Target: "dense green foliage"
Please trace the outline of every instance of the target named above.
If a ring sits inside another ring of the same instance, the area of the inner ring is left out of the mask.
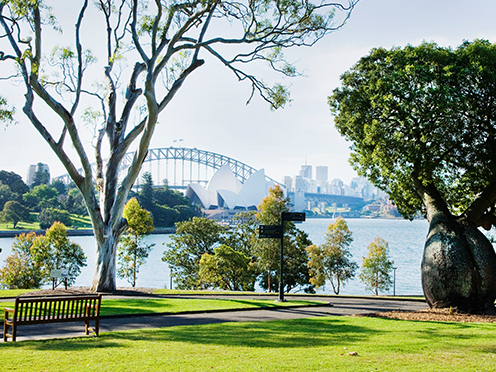
[[[38,216],[38,220],[40,224],[40,229],[47,229],[56,222],[59,222],[67,226],[72,226],[72,222],[70,214],[68,211],[50,207],[48,208],[42,209]]]
[[[10,200],[5,203],[3,209],[0,213],[0,221],[7,223],[12,223],[14,228],[16,228],[18,222],[24,221],[28,222],[31,220],[29,210],[20,203],[16,201]]]
[[[326,281],[330,282],[335,294],[339,294],[341,285],[344,285],[348,280],[353,278],[358,267],[357,263],[353,262],[351,259],[350,245],[353,241],[352,234],[345,221],[342,217],[338,217],[335,223],[329,224],[325,237],[324,243],[319,246],[313,245],[307,247],[307,251],[309,258],[308,266],[310,271],[310,282],[318,288],[325,285]]]
[[[154,244],[147,244],[143,241],[144,237],[153,231],[154,227],[152,218],[147,210],[143,209],[135,198],[131,198],[126,205],[124,209],[123,216],[126,220],[128,225],[127,234],[123,235],[118,246],[118,261],[119,267],[117,273],[118,277],[126,279],[134,288],[136,285],[136,281],[140,266],[145,263]]]
[[[164,252],[163,260],[169,264],[177,289],[189,289],[210,287],[236,290],[253,288],[257,279],[262,288],[277,292],[279,283],[280,239],[258,239],[258,228],[259,224],[280,224],[280,214],[288,209],[289,200],[283,197],[281,188],[277,186],[269,190],[269,195],[262,201],[258,212],[244,212],[236,215],[229,229],[207,218],[197,218],[176,224],[176,233],[172,237],[172,242],[168,244],[169,250]],[[307,264],[308,258],[305,248],[312,244],[306,233],[296,228],[293,222],[287,222],[285,227],[284,248],[284,290],[288,292],[298,287],[302,288],[309,285],[309,276]]]
[[[171,189],[166,185],[155,187],[153,184],[151,173],[145,172],[142,178],[142,183],[140,186],[140,192],[135,195],[141,206],[145,209],[150,212],[153,218],[155,226],[160,227],[171,227],[177,222],[184,221],[201,214],[200,210],[191,204],[190,200],[184,196],[181,192]]]
[[[171,276],[174,280],[177,289],[191,289],[199,287],[199,265],[201,258],[204,254],[214,255],[214,247],[224,241],[227,229],[214,221],[203,217],[195,217],[190,220],[176,223],[176,232],[171,238],[172,241],[167,245],[169,249],[165,251],[162,260],[168,263],[171,269]]]
[[[21,234],[17,236],[12,245],[12,253],[5,261],[5,265],[0,271],[0,283],[10,289],[25,289],[40,288],[44,281],[43,273],[39,265],[35,261],[31,251],[34,241],[37,237],[35,233],[33,232],[27,234]]]
[[[351,163],[361,176],[365,176],[375,185],[389,194],[403,216],[413,218],[419,211],[426,213],[427,195],[456,215],[465,212],[470,215],[473,203],[482,192],[487,200],[476,217],[472,214],[475,224],[490,227],[494,214],[496,175],[496,65],[496,45],[483,40],[471,42],[465,42],[455,50],[430,43],[387,50],[383,48],[374,49],[341,77],[343,87],[334,90],[328,101],[335,115],[335,126],[346,139],[352,142]]]
[[[67,270],[67,280],[68,284],[74,283],[81,270],[81,267],[86,266],[86,258],[81,247],[68,239],[66,228],[63,224],[56,222],[47,230],[45,235],[37,235],[33,232],[26,234],[21,234],[15,238],[12,248],[12,255],[7,258],[6,264],[0,271],[0,282],[4,285],[11,289],[22,289],[37,288],[51,280],[50,275],[52,269],[63,269]]]
[[[222,243],[220,246],[214,248],[214,255],[206,253],[202,255],[199,264],[199,274],[198,272],[200,286],[219,288],[224,290],[239,291],[254,291],[254,284],[256,279],[257,273],[253,263],[251,257],[247,256],[241,252],[236,251],[232,248]]]
[[[15,228],[20,221],[29,222],[37,220],[41,229],[47,229],[55,222],[61,222],[70,228],[73,224],[70,214],[87,217],[88,213],[82,195],[74,184],[66,185],[61,180],[54,180],[50,185],[47,177],[42,177],[45,173],[41,172],[39,176],[39,182],[35,182],[30,189],[24,182],[21,177],[13,172],[1,171],[0,172],[0,221],[13,224]],[[143,182],[140,193],[131,193],[140,203],[146,209],[152,214],[154,225],[158,227],[168,227],[173,226],[175,222],[186,220],[201,214],[199,209],[191,205],[190,201],[181,193],[164,186],[154,187],[150,173],[144,173]],[[6,211],[4,209],[7,202],[16,202],[8,205]]]

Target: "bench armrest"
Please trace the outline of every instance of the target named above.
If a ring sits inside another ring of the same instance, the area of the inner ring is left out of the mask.
[[[6,307],[4,308],[5,314],[4,319],[8,320],[9,318],[9,313],[10,313],[14,314],[15,310],[10,308],[6,308]]]

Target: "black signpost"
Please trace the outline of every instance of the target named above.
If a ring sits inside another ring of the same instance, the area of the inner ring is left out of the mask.
[[[304,212],[282,212],[281,219],[281,225],[263,225],[259,226],[259,238],[278,238],[281,240],[280,245],[280,279],[279,298],[278,302],[284,302],[284,292],[283,269],[283,255],[284,233],[284,222],[304,222],[306,217]]]

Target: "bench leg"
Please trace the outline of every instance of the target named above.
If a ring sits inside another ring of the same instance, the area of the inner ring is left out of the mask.
[[[99,334],[99,319],[96,319],[95,322],[95,327],[92,329],[90,326],[90,320],[85,320],[85,334],[88,335],[89,335],[90,331],[96,332],[95,333],[95,335],[98,336]]]
[[[7,321],[4,321],[3,330],[3,341],[6,342],[7,342],[7,335],[9,326],[8,325],[6,322]]]
[[[7,323],[4,319],[3,336],[3,341],[6,342],[8,341],[8,338],[12,338],[12,341],[16,341],[16,330],[17,328],[15,323],[13,324],[11,324]],[[11,330],[12,334],[9,334],[9,328],[13,329]]]
[[[96,336],[99,336],[99,319],[96,319],[95,322],[95,329],[94,329]]]

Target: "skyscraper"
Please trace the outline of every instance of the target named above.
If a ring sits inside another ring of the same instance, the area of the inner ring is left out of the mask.
[[[306,179],[312,179],[312,166],[310,165],[302,165],[299,174],[302,177]]]
[[[316,166],[316,180],[318,184],[324,183],[328,181],[328,167],[326,166]]]

